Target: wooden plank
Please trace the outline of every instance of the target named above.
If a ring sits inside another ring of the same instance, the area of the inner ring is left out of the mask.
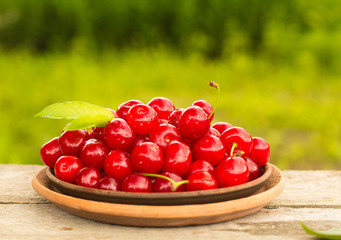
[[[51,204],[2,204],[0,207],[0,239],[48,239],[92,239],[96,238],[105,239],[136,239],[137,236],[140,240],[149,239],[225,239],[311,239],[309,235],[306,235],[300,226],[299,221],[303,221],[308,225],[316,229],[324,229],[332,227],[339,227],[341,224],[341,209],[319,208],[289,208],[263,209],[252,215],[231,221],[209,225],[172,228],[149,228],[127,227],[96,222],[77,217],[60,210]]]

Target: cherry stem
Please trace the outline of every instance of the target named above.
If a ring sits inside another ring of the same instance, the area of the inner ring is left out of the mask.
[[[208,85],[217,89],[217,93],[216,100],[214,107],[211,113],[208,118],[210,118],[213,114],[215,111],[217,106],[220,93],[220,88],[219,84],[216,83],[212,81],[207,84],[210,84]]]
[[[232,156],[235,157],[240,157],[246,153],[243,151],[239,151],[237,152]]]
[[[182,185],[184,184],[188,184],[189,182],[188,180],[184,180],[177,182],[176,182],[172,179],[166,176],[159,174],[143,173],[137,173],[147,177],[156,177],[161,178],[167,180],[172,183],[171,190],[172,191],[174,192],[175,191]]]
[[[230,156],[232,157],[235,149],[236,147],[237,149],[238,145],[236,142],[233,142],[232,147],[230,152]]]

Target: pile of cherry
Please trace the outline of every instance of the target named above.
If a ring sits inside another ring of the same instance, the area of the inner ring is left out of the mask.
[[[59,137],[54,138],[42,146],[40,153],[42,161],[49,167],[53,168],[55,176],[60,180],[86,187],[108,190],[132,192],[161,192],[202,190],[233,186],[245,183],[259,177],[259,169],[268,162],[270,155],[269,145],[263,138],[253,137],[244,129],[225,122],[218,122],[210,126],[214,115],[212,107],[207,101],[201,100],[196,101],[189,107],[185,109],[181,108],[175,109],[174,105],[169,99],[162,97],[155,97],[147,105],[137,100],[131,100],[123,103],[118,107],[117,111],[111,110],[115,117],[104,127],[93,127],[90,133],[84,129],[72,131],[63,131]]]

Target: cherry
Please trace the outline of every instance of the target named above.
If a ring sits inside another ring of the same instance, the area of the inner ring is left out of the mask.
[[[73,183],[75,182],[78,171],[83,168],[83,165],[81,161],[78,157],[72,156],[61,156],[56,162],[54,168],[54,172],[56,177],[61,180],[66,182]]]
[[[95,167],[99,169],[103,169],[104,161],[104,160],[109,152],[110,151],[104,141],[96,139],[90,139],[85,142],[85,143],[82,148],[81,152],[80,157],[84,166],[86,166]]]
[[[172,188],[173,184],[168,180],[158,177],[156,177],[156,178],[152,185],[152,191],[155,192],[173,192]],[[166,172],[165,172],[160,175],[162,175],[168,177],[174,181],[176,182],[180,182],[184,180],[178,175],[174,173]],[[176,189],[176,192],[181,192],[185,190],[185,186],[183,184]]]
[[[159,119],[159,125],[164,124],[168,124],[169,123],[168,120],[164,119]]]
[[[181,140],[181,136],[179,130],[174,126],[170,124],[160,124],[159,126],[154,129],[153,130],[150,134],[149,139],[150,141],[155,143],[159,145],[162,149],[166,147],[172,140]]]
[[[121,185],[119,180],[115,178],[107,176],[103,177],[102,177],[100,181],[98,183],[97,187],[98,189],[107,190],[116,191],[120,191]]]
[[[173,126],[178,127],[178,125],[181,115],[185,109],[183,108],[177,108],[179,109],[175,109],[170,115],[168,119],[170,124],[175,125]]]
[[[270,155],[270,147],[266,140],[263,139],[259,137],[253,137],[252,139],[253,145],[250,152],[246,155],[249,157],[260,167],[264,165],[269,161]]]
[[[212,108],[211,104],[204,100],[199,100],[195,101],[192,105],[193,106],[197,106],[203,109],[203,110],[206,114],[208,118],[209,116],[209,121],[212,122],[214,115],[213,110],[213,106]]]
[[[100,170],[94,167],[83,167],[77,174],[76,181],[75,181],[77,185],[85,187],[94,188],[96,188],[101,178],[101,174]]]
[[[198,160],[191,163],[190,168],[186,175],[188,176],[194,173],[199,172],[208,172],[212,174],[213,174],[214,170],[214,169],[213,165],[209,162],[204,160]]]
[[[128,176],[134,172],[132,166],[129,154],[118,149],[114,150],[112,150],[107,156],[104,161],[104,169],[108,176],[119,179],[119,180],[123,180]]]
[[[126,151],[130,149],[134,142],[135,136],[134,132],[132,130],[125,120],[124,120],[120,118],[116,118],[116,119],[111,120],[107,125],[105,129],[105,140],[108,146],[112,149],[122,149],[120,150]]]
[[[56,137],[47,142],[41,147],[40,151],[40,155],[41,159],[44,163],[46,165],[51,168],[53,168],[56,162],[61,155],[62,157],[62,153],[60,150],[58,140],[59,142],[59,137]]]
[[[172,141],[164,150],[164,158],[163,171],[166,172],[170,172],[175,173],[181,176],[185,175],[188,171],[190,167],[192,155],[190,148],[185,144],[181,142],[177,141]]]
[[[69,131],[64,131],[59,138],[59,147],[63,155],[70,155],[79,157],[80,155],[81,150],[85,142],[89,137],[89,135],[87,131],[83,129],[79,129],[81,130]]]
[[[139,144],[133,149],[131,157],[131,160],[133,168],[136,172],[145,173],[157,173],[161,170],[163,162],[163,154],[161,149],[157,144],[150,142],[144,142]]]
[[[101,140],[105,140],[105,127],[93,127],[91,132],[90,133],[89,138],[93,138]]]
[[[231,149],[232,149],[233,143],[236,143],[237,145],[232,154],[238,151],[242,151],[247,154],[249,153],[252,147],[252,138],[250,134],[244,129],[240,127],[231,127],[226,130],[222,133],[221,140],[225,147],[227,153],[230,153]]]
[[[144,135],[149,133],[158,125],[159,125],[157,112],[151,107],[147,105],[143,104],[138,104],[131,107],[132,108],[128,111],[127,118],[127,122],[132,129],[136,134],[139,134]]]
[[[122,191],[129,192],[151,192],[152,190],[152,184],[149,178],[145,176],[138,174],[134,174],[130,175],[123,181],[122,186]]]
[[[219,188],[220,187],[225,187],[234,186],[248,182],[249,176],[249,172],[248,167],[244,159],[240,157],[227,157],[216,166],[214,171],[214,175],[218,183]]]
[[[224,122],[217,122],[213,124],[212,127],[213,128],[214,128],[220,132],[221,134],[227,129],[231,127],[232,127],[232,125],[228,123]]]
[[[187,138],[191,140],[194,140],[202,138],[208,131],[210,127],[210,124],[206,114],[200,107],[196,106],[191,106],[186,109],[182,114],[178,125],[180,132],[184,138]]]
[[[121,104],[117,109],[117,113],[118,117],[123,119],[126,120],[126,117],[128,112],[132,106],[139,104],[143,104],[144,103],[138,100],[130,100],[128,101],[127,101]]]
[[[130,152],[139,144],[143,142],[148,142],[149,140],[149,136],[147,135],[135,135],[135,139],[130,151]]]
[[[199,160],[199,159],[208,161],[209,162],[214,166],[218,164],[224,157],[225,155],[225,149],[221,141],[218,137],[211,135],[207,135],[195,142],[192,148],[193,157],[195,160]]]
[[[245,157],[245,161],[248,167],[249,171],[249,180],[247,181],[251,181],[258,178],[259,176],[259,168],[257,164],[249,158],[247,157]]]
[[[218,185],[217,182],[217,181],[213,175],[211,173],[207,172],[196,172],[192,174],[186,179],[188,180],[188,184],[186,186],[186,190],[189,191],[203,190],[216,189]]]
[[[157,112],[159,120],[160,119],[164,119],[168,120],[169,116],[174,110],[175,109],[174,105],[170,99],[163,97],[156,97],[149,101],[147,105],[151,107]]]
[[[208,133],[208,134],[213,135],[219,138],[221,137],[221,133],[216,129],[212,127],[210,127]]]

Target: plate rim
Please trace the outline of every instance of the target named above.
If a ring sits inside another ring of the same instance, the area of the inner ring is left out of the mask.
[[[285,185],[285,180],[281,171],[275,166],[270,164],[273,174],[277,173],[276,178],[276,183],[270,187],[262,191],[248,197],[220,202],[213,203],[182,205],[159,206],[155,205],[141,205],[101,202],[73,197],[52,190],[47,186],[42,183],[42,173],[44,169],[38,171],[32,180],[32,185],[35,191],[44,198],[56,205],[63,210],[75,215],[94,220],[104,222],[122,225],[135,226],[148,226],[159,227],[180,226],[206,224],[224,221],[248,215],[257,211],[279,196],[283,190]],[[98,216],[107,216],[108,218],[98,220]],[[204,223],[198,223],[198,219],[205,219]],[[226,215],[234,213],[232,217]],[[145,221],[148,219],[153,221]]]

